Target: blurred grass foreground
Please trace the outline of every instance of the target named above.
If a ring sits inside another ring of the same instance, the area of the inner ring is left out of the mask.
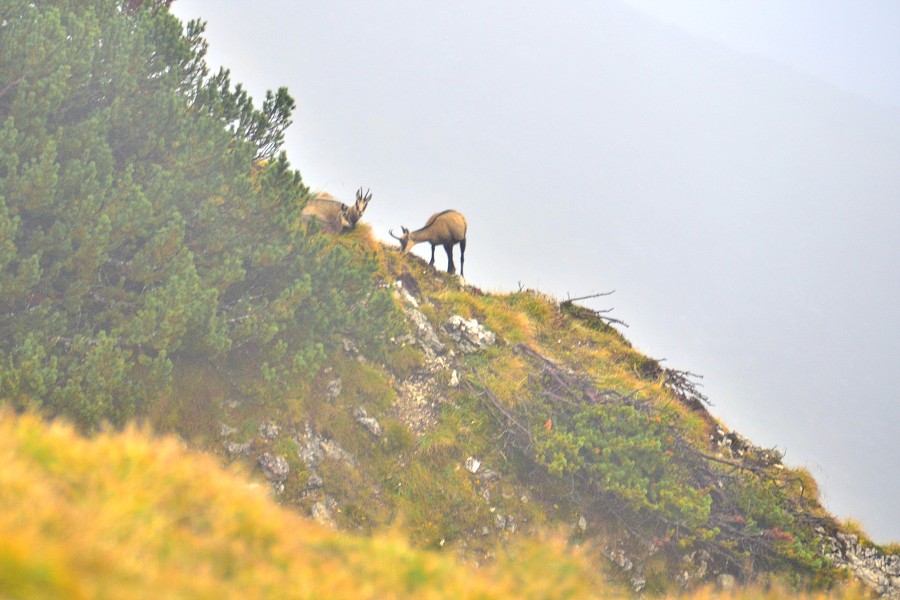
[[[69,425],[47,424],[32,416],[14,416],[6,410],[0,418],[0,598],[192,598],[550,598],[597,597],[580,562],[560,544],[550,543],[523,548],[493,569],[474,570],[457,564],[455,557],[411,549],[397,534],[363,539],[324,529],[273,503],[261,486],[221,468],[213,457],[189,452],[176,438],[156,438],[133,428],[120,433],[102,433],[91,439],[82,438]]]

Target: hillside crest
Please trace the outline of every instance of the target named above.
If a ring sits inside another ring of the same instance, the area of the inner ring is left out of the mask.
[[[586,549],[599,568],[637,592],[661,592],[712,584],[724,587],[792,574],[811,586],[841,580],[844,566],[876,593],[896,598],[900,561],[837,522],[818,502],[816,483],[807,472],[786,467],[777,451],[756,446],[711,416],[691,374],[666,368],[636,351],[599,313],[530,290],[492,295],[428,267],[422,260],[379,247],[385,270],[383,276],[404,316],[405,332],[392,338],[386,358],[374,360],[360,352],[350,334],[318,374],[299,412],[264,418],[258,429],[230,420],[222,431],[255,431],[240,448],[271,482],[278,500],[338,529],[371,531],[402,521],[412,544],[443,551],[452,548],[467,560],[490,563],[501,547],[548,530],[564,530],[571,543]],[[283,469],[272,468],[271,451],[287,444],[288,452],[275,456]],[[232,432],[218,449],[234,455]]]

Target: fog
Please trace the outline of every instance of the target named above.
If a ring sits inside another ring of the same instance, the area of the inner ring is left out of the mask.
[[[630,324],[623,332],[642,352],[701,375],[714,414],[757,444],[785,451],[788,465],[808,467],[822,486],[824,501],[837,516],[857,519],[878,542],[900,541],[899,402],[900,306],[900,84],[894,89],[900,64],[871,56],[857,44],[827,50],[860,65],[855,76],[827,81],[806,53],[825,21],[795,22],[805,52],[792,52],[747,30],[763,22],[736,15],[711,23],[695,1],[682,14],[653,2],[462,2],[453,4],[313,2],[298,4],[178,0],[172,10],[181,17],[207,19],[211,65],[223,64],[259,99],[266,90],[286,85],[299,104],[284,148],[308,185],[349,201],[360,185],[374,192],[365,218],[386,241],[388,228],[418,227],[435,211],[455,207],[469,218],[466,281],[487,290],[512,291],[524,286],[564,297],[616,290],[593,305]],[[900,13],[887,5],[877,32],[897,34],[882,47],[895,48],[900,37]],[[859,24],[836,13],[828,25],[848,34],[822,38],[855,40]],[[742,23],[732,31],[720,22]]]

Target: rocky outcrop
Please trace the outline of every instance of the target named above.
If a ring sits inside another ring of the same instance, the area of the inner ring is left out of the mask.
[[[452,316],[439,331],[434,328],[420,309],[419,301],[404,287],[404,282],[399,280],[395,284],[395,295],[400,300],[402,309],[412,329],[412,333],[395,341],[402,344],[413,344],[421,348],[425,356],[425,363],[412,375],[397,383],[397,400],[393,408],[393,415],[404,423],[415,435],[421,436],[435,425],[438,407],[445,401],[446,388],[457,388],[460,384],[460,376],[456,368],[458,352],[471,353],[480,351],[496,343],[497,335],[473,319],[466,319],[458,315]],[[449,380],[444,380],[443,373],[450,373]]]
[[[339,508],[336,500],[327,495],[324,499],[313,504],[310,513],[311,518],[318,523],[333,529],[337,528],[333,515]]]
[[[280,433],[281,429],[279,425],[273,421],[269,420],[262,423],[258,426],[258,430],[261,436],[267,440],[272,441],[276,439]]]
[[[284,456],[274,454],[269,452],[266,452],[258,457],[258,463],[266,477],[271,481],[284,481],[287,477],[290,471],[288,463]]]
[[[396,295],[401,301],[401,308],[407,319],[413,327],[411,341],[420,346],[428,359],[432,360],[444,352],[445,347],[425,315],[420,311],[418,302],[409,292],[404,289],[401,280],[395,283]]]
[[[445,400],[436,375],[447,368],[452,357],[438,337],[437,332],[419,308],[419,303],[409,292],[404,289],[401,280],[395,283],[397,299],[401,300],[401,307],[408,321],[412,326],[412,333],[396,341],[402,344],[414,344],[421,348],[425,356],[425,363],[417,372],[397,384],[397,397],[392,410],[393,415],[401,421],[417,436],[421,436],[435,425],[437,408]]]
[[[456,342],[460,350],[466,354],[477,352],[495,344],[497,340],[496,335],[478,322],[476,319],[466,319],[459,315],[453,315],[443,327],[451,339]]]
[[[819,533],[823,536],[823,553],[830,558],[836,566],[843,566],[849,569],[868,587],[881,596],[893,600],[900,599],[900,555],[894,554],[885,554],[876,547],[866,545],[861,543],[858,536],[853,534],[838,532],[832,536],[826,535],[824,529],[820,529]]]
[[[350,466],[355,468],[357,464],[355,458],[335,441],[320,434],[314,432],[310,424],[306,423],[304,427],[304,433],[296,435],[294,439],[298,445],[298,456],[310,470],[315,470],[321,460],[325,458],[345,463]]]
[[[224,444],[229,457],[242,456],[249,455],[252,447],[251,442],[246,442],[240,443],[232,441],[226,441]]]
[[[328,401],[332,403],[340,396],[342,389],[342,381],[340,378],[336,378],[336,379],[329,381],[326,387],[326,397]]]
[[[354,415],[358,423],[364,427],[367,431],[375,437],[381,437],[382,433],[382,428],[379,422],[373,417],[369,417],[366,410],[359,406],[354,412]]]

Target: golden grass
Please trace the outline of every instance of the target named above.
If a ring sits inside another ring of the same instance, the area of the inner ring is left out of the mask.
[[[475,570],[458,565],[452,556],[411,549],[396,532],[365,539],[325,530],[276,505],[263,491],[265,486],[251,484],[239,474],[222,470],[211,456],[191,454],[174,438],[155,439],[134,427],[121,433],[103,433],[88,441],[64,424],[46,425],[33,416],[16,417],[3,411],[0,422],[0,597],[129,598],[553,598],[593,596],[584,563],[568,554],[563,546],[550,549],[541,544],[522,555],[523,564],[506,562],[501,570]]]

